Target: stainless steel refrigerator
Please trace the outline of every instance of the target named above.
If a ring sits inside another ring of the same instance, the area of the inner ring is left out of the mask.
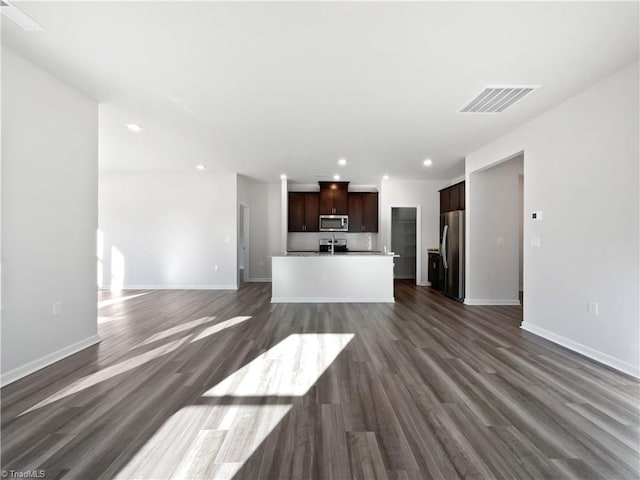
[[[465,271],[465,218],[463,210],[458,210],[441,214],[440,219],[440,251],[442,259],[443,274],[442,283],[444,293],[449,296],[459,301],[464,301]]]

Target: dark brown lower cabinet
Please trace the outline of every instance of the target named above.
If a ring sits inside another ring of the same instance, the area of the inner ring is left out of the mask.
[[[442,272],[441,256],[437,253],[430,252],[428,255],[428,279],[434,289],[442,290],[442,284],[441,280]]]

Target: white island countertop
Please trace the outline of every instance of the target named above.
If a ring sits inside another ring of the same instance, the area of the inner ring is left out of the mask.
[[[288,252],[284,254],[272,256],[272,303],[354,303],[358,302],[377,303],[394,303],[393,282],[393,260],[396,255],[370,251],[364,252],[338,252],[333,254],[317,252]]]
[[[354,256],[374,256],[397,257],[400,255],[389,254],[385,254],[379,251],[358,251],[338,252],[332,253],[328,252],[306,251],[291,251],[286,253],[277,255],[272,255],[272,257],[294,257],[298,256],[311,257],[331,257]]]

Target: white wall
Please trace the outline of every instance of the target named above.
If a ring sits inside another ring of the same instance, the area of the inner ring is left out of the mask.
[[[519,228],[520,210],[519,193],[519,176],[523,171],[523,156],[515,158],[482,171],[474,172],[471,176],[471,188],[466,211],[469,219],[470,230],[473,235],[472,240],[468,245],[467,255],[472,259],[470,268],[466,273],[466,282],[469,287],[465,292],[465,304],[510,304],[519,305],[519,273],[520,269],[519,258],[520,247]]]
[[[250,236],[251,246],[249,272],[251,281],[269,281],[271,277],[271,255],[282,253],[283,249],[281,238],[281,183],[252,183],[250,187],[251,221],[251,229]]]
[[[519,152],[524,151],[524,202],[526,215],[524,229],[524,328],[636,376],[640,376],[639,243],[639,96],[638,63],[636,62],[582,92],[467,157],[466,162],[466,182],[474,180],[471,173]],[[599,302],[599,316],[588,314],[587,301]],[[529,215],[533,211],[543,211],[543,221],[533,221]],[[474,239],[467,215],[467,246]],[[540,248],[531,247],[531,237],[540,238]],[[473,259],[469,254],[466,269],[473,268]],[[467,183],[467,201],[474,186]],[[468,282],[477,277],[469,275]],[[475,288],[467,282],[467,289]]]
[[[238,203],[243,203],[248,205],[251,201],[251,181],[248,177],[241,175],[237,175],[237,197]]]
[[[439,243],[439,190],[442,186],[442,181],[410,180],[406,181],[386,180],[381,183],[380,190],[380,225],[378,243],[380,250],[385,246],[390,249],[391,241],[391,207],[402,207],[421,206],[421,214],[420,250],[421,256],[421,278],[416,280],[421,284],[428,284],[428,261],[427,248],[437,248]]]
[[[99,341],[97,333],[96,259],[98,135],[98,107],[96,102],[86,97],[6,48],[2,48],[2,311],[2,383],[6,384]],[[53,304],[56,300],[62,303],[62,314],[53,317]]]
[[[232,289],[237,287],[237,174],[211,174],[204,172],[180,173],[100,173],[99,222],[104,238],[104,287],[112,286],[114,249],[121,252],[124,262],[124,288],[193,288]]]

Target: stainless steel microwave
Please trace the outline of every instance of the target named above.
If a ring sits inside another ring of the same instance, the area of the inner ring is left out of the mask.
[[[319,230],[323,232],[348,232],[348,215],[320,215],[319,220]]]

